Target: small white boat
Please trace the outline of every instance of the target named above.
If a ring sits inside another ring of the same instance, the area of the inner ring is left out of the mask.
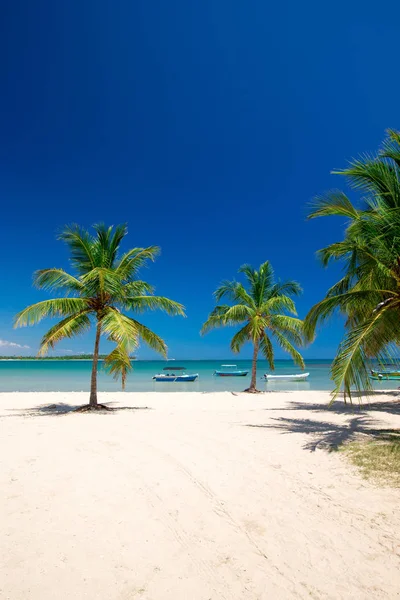
[[[277,375],[264,374],[264,378],[267,380],[290,381],[303,381],[307,379],[309,375],[309,373],[303,373],[299,374]]]

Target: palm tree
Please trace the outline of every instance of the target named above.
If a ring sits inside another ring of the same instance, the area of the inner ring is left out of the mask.
[[[120,256],[119,252],[121,243],[127,234],[127,226],[107,227],[100,223],[94,226],[94,235],[77,225],[67,226],[59,237],[68,247],[75,276],[59,268],[39,270],[34,275],[34,283],[38,288],[62,293],[63,297],[46,300],[27,307],[16,316],[15,327],[32,325],[47,317],[63,317],[41,339],[39,355],[44,355],[60,341],[86,332],[94,322],[95,328],[95,339],[92,368],[89,405],[87,409],[106,408],[98,404],[97,393],[97,373],[100,339],[102,334],[117,345],[105,361],[110,365],[116,359],[124,359],[127,365],[130,353],[141,340],[165,357],[167,350],[165,342],[151,330],[136,319],[126,315],[122,311],[142,312],[146,310],[160,309],[171,315],[184,315],[184,306],[165,297],[155,296],[153,287],[138,278],[138,272],[149,260],[154,261],[160,250],[155,246],[131,249]]]
[[[345,276],[329,290],[324,299],[312,307],[305,320],[305,332],[308,340],[312,340],[318,326],[337,312],[345,316],[346,335],[340,345],[332,367],[332,376],[335,386],[334,393],[335,397],[343,388],[345,396],[351,397],[351,389],[355,387],[359,391],[370,389],[370,358],[376,358],[382,363],[389,361],[396,355],[400,341],[400,323],[398,317],[400,306],[400,132],[389,131],[388,136],[376,157],[364,156],[350,163],[349,167],[336,173],[346,176],[352,187],[363,192],[364,196],[360,207],[356,207],[345,194],[336,191],[317,198],[309,218],[324,216],[339,216],[346,219],[347,225],[343,239],[319,251],[323,265],[327,266],[333,260],[342,262]]]
[[[281,311],[297,315],[294,301],[290,296],[297,296],[302,292],[299,284],[294,281],[289,281],[282,283],[275,283],[273,270],[269,261],[265,261],[256,271],[252,266],[246,264],[239,268],[239,272],[244,274],[247,285],[234,281],[224,281],[217,289],[214,294],[217,304],[225,297],[233,304],[218,304],[210,314],[202,329],[202,334],[218,327],[242,324],[243,326],[232,338],[230,347],[233,352],[238,353],[246,342],[251,342],[253,346],[252,373],[250,387],[245,391],[256,392],[257,359],[260,350],[271,368],[274,369],[274,352],[270,334],[274,338],[280,347],[291,355],[295,363],[304,368],[303,358],[293,345],[302,345],[302,321]]]

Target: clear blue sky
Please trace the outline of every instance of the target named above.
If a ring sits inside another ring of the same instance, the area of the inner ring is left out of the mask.
[[[379,11],[373,2],[274,2],[226,0],[169,0],[35,2],[8,0],[2,4],[0,23],[0,115],[1,274],[0,315],[0,339],[36,350],[45,326],[13,331],[12,315],[27,304],[48,297],[32,288],[31,279],[34,269],[57,266],[68,268],[66,250],[54,237],[61,226],[74,221],[86,226],[99,221],[129,224],[129,247],[160,244],[163,256],[143,275],[162,293],[186,304],[187,320],[149,314],[144,320],[168,341],[171,357],[227,357],[230,331],[212,333],[202,339],[197,333],[213,304],[212,292],[221,279],[234,277],[238,267],[246,261],[256,265],[269,258],[280,278],[296,278],[305,289],[298,306],[301,317],[338,277],[338,269],[324,270],[316,263],[315,250],[340,237],[341,224],[333,220],[305,221],[307,203],[316,194],[345,183],[329,173],[360,152],[376,150],[387,127],[400,128],[398,60],[400,5],[387,1]],[[322,331],[314,345],[304,353],[310,357],[333,357],[341,332],[340,321]],[[60,349],[91,352],[92,335],[60,345]],[[0,353],[20,352],[19,347],[2,345]],[[152,355],[143,349],[138,354],[144,358]]]

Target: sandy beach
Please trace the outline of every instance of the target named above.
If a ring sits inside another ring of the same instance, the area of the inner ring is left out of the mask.
[[[0,395],[1,434],[0,469],[1,488],[0,597],[5,600],[82,600],[158,600],[359,599],[398,598],[400,586],[399,489],[377,486],[363,478],[340,452],[327,452],[327,448],[376,428],[400,427],[400,412],[392,396],[383,395],[353,412],[339,403],[327,411],[329,395],[321,391],[249,395],[185,393],[100,394],[101,401],[138,409],[102,414],[75,414],[70,409],[87,401],[87,393],[4,393]]]

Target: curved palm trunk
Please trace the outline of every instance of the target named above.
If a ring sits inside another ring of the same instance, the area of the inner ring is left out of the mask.
[[[122,391],[125,391],[126,386],[126,382],[127,374],[125,367],[124,369],[123,367],[121,376],[122,384]]]
[[[257,361],[259,349],[259,340],[258,340],[254,342],[254,346],[252,362],[252,369],[251,382],[250,386],[248,390],[251,391],[256,391],[256,387],[257,365]]]
[[[97,323],[95,343],[92,366],[91,380],[90,399],[89,403],[91,407],[98,407],[97,392],[97,369],[98,365],[99,349],[101,330],[101,324],[99,320]]]

